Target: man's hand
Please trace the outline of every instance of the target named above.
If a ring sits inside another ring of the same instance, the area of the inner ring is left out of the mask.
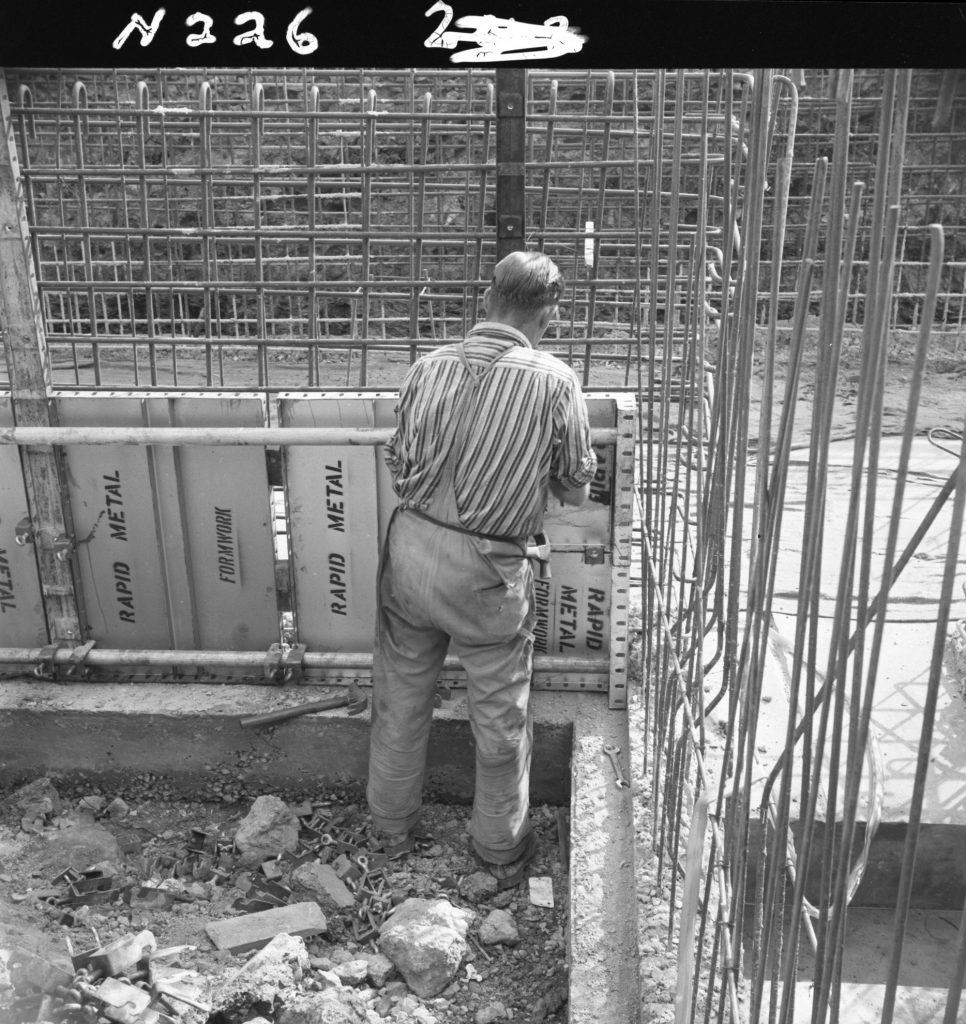
[[[568,488],[560,481],[550,477],[549,486],[552,494],[560,500],[563,504],[573,506],[580,506],[586,501],[589,495],[589,482],[578,488]]]

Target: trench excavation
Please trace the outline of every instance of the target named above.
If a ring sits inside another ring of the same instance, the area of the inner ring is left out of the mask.
[[[5,365],[0,371],[0,904],[0,1007],[16,1021],[300,1022],[300,1013],[419,1023],[700,1021],[957,1020],[963,980],[964,834],[956,776],[965,710],[947,661],[946,638],[966,616],[960,591],[965,493],[962,396],[966,191],[960,175],[966,101],[955,73],[882,71],[364,71],[6,70],[0,80],[0,218],[19,229],[0,238]],[[559,263],[571,291],[543,345],[576,370],[587,398],[599,470],[586,508],[547,510],[554,568],[537,593],[531,800],[540,849],[531,885],[509,896],[480,887],[463,837],[474,764],[461,667],[450,657],[441,675],[428,768],[427,832],[407,858],[390,866],[368,836],[364,799],[375,568],[394,498],[381,450],[395,423],[395,394],[413,359],[469,330],[496,259],[518,248],[538,248]],[[441,900],[460,966],[433,995],[383,956],[379,934],[406,899]],[[241,822],[261,797],[279,799],[294,848],[242,864]],[[220,947],[205,928],[216,916],[234,936],[271,910],[269,932]],[[336,698],[345,705],[279,720],[277,712]],[[619,786],[605,749],[614,745],[630,786]],[[70,846],[79,830],[107,845]]]

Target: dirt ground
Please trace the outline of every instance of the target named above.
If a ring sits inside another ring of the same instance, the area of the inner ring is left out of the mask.
[[[15,807],[7,805],[0,820],[0,949],[29,952],[67,968],[69,947],[79,953],[149,929],[160,947],[186,946],[172,963],[212,979],[225,976],[252,955],[217,950],[204,929],[210,922],[240,916],[235,901],[254,898],[249,884],[262,877],[259,869],[245,868],[229,853],[224,876],[218,883],[197,870],[190,856],[195,828],[230,844],[255,794],[234,783],[219,802],[179,799],[163,779],[143,776],[116,792],[101,792],[96,785],[53,778],[62,809],[25,832]],[[542,806],[531,809],[539,852],[530,874],[549,879],[555,896],[552,909],[530,903],[528,884],[501,893],[483,892],[468,879],[480,869],[467,844],[468,807],[426,805],[417,850],[385,867],[394,897],[446,898],[455,905],[472,909],[479,917],[470,931],[470,952],[454,982],[437,998],[417,1000],[395,974],[387,983],[363,993],[376,1016],[360,1018],[424,1024],[498,1020],[555,1022],[565,1020],[567,885],[556,808]],[[312,991],[319,973],[377,947],[356,930],[357,906],[339,911],[326,906],[327,934],[305,939],[314,966],[303,981],[303,990]],[[293,807],[307,798],[347,828],[367,833],[368,824],[360,791],[348,788],[304,795],[285,794]],[[101,904],[75,906],[61,901],[68,891],[58,877],[69,867],[82,871],[97,865],[110,875],[116,896]],[[16,1024],[37,1020],[39,998],[26,988],[11,989],[0,967],[0,1022]],[[484,945],[478,938],[479,922],[496,907],[511,913],[519,932],[519,944]],[[178,898],[167,908],[142,886],[149,881],[152,889],[165,879]],[[231,1017],[211,1017],[220,1024],[250,1020],[273,1009],[261,1005]],[[119,796],[127,806],[126,814],[107,814],[104,809]],[[279,883],[291,887],[291,869],[282,862]],[[91,1018],[68,1013],[58,1018],[71,1023]],[[296,889],[289,903],[313,898]],[[113,836],[120,846],[120,856],[111,857]]]
[[[917,434],[942,427],[962,431],[966,404],[966,337],[936,332],[930,341],[916,423]],[[887,348],[887,361],[882,398],[882,434],[902,434],[908,405],[916,337],[912,332],[894,333]],[[832,419],[831,438],[842,438],[850,435],[855,428],[856,403],[861,377],[862,355],[861,340],[857,332],[846,333],[840,361]],[[793,445],[808,445],[815,392],[816,362],[814,333],[805,346],[802,371],[797,394],[797,407],[793,436]],[[773,398],[776,422],[784,397],[789,360],[789,331],[779,330]],[[763,363],[758,359],[752,393],[753,412],[750,422],[752,444],[757,442],[758,419],[755,413],[760,406]]]

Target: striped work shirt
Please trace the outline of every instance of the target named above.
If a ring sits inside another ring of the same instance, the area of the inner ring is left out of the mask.
[[[477,398],[476,415],[467,425],[464,448],[455,466],[454,489],[460,522],[467,530],[507,537],[525,537],[540,531],[551,476],[569,488],[581,487],[593,478],[596,467],[586,407],[575,373],[553,355],[534,350],[524,334],[506,325],[483,321],[470,331],[465,342],[465,356],[474,373],[479,375],[490,361],[507,352],[482,379]],[[386,448],[386,458],[401,506],[424,509],[440,482],[443,464],[453,445],[457,428],[456,407],[470,381],[454,344],[427,353],[412,366],[401,388],[396,432]]]

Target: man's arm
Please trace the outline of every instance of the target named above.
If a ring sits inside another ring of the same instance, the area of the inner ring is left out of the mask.
[[[549,481],[549,486],[551,493],[565,505],[576,506],[582,505],[587,499],[589,495],[589,482],[575,488],[566,486],[559,480],[552,478]]]
[[[573,375],[562,401],[556,408],[554,428],[558,442],[550,466],[549,488],[552,494],[565,505],[580,506],[589,498],[590,483],[594,477],[597,465],[596,455],[591,445],[591,436],[587,408],[576,377]]]

